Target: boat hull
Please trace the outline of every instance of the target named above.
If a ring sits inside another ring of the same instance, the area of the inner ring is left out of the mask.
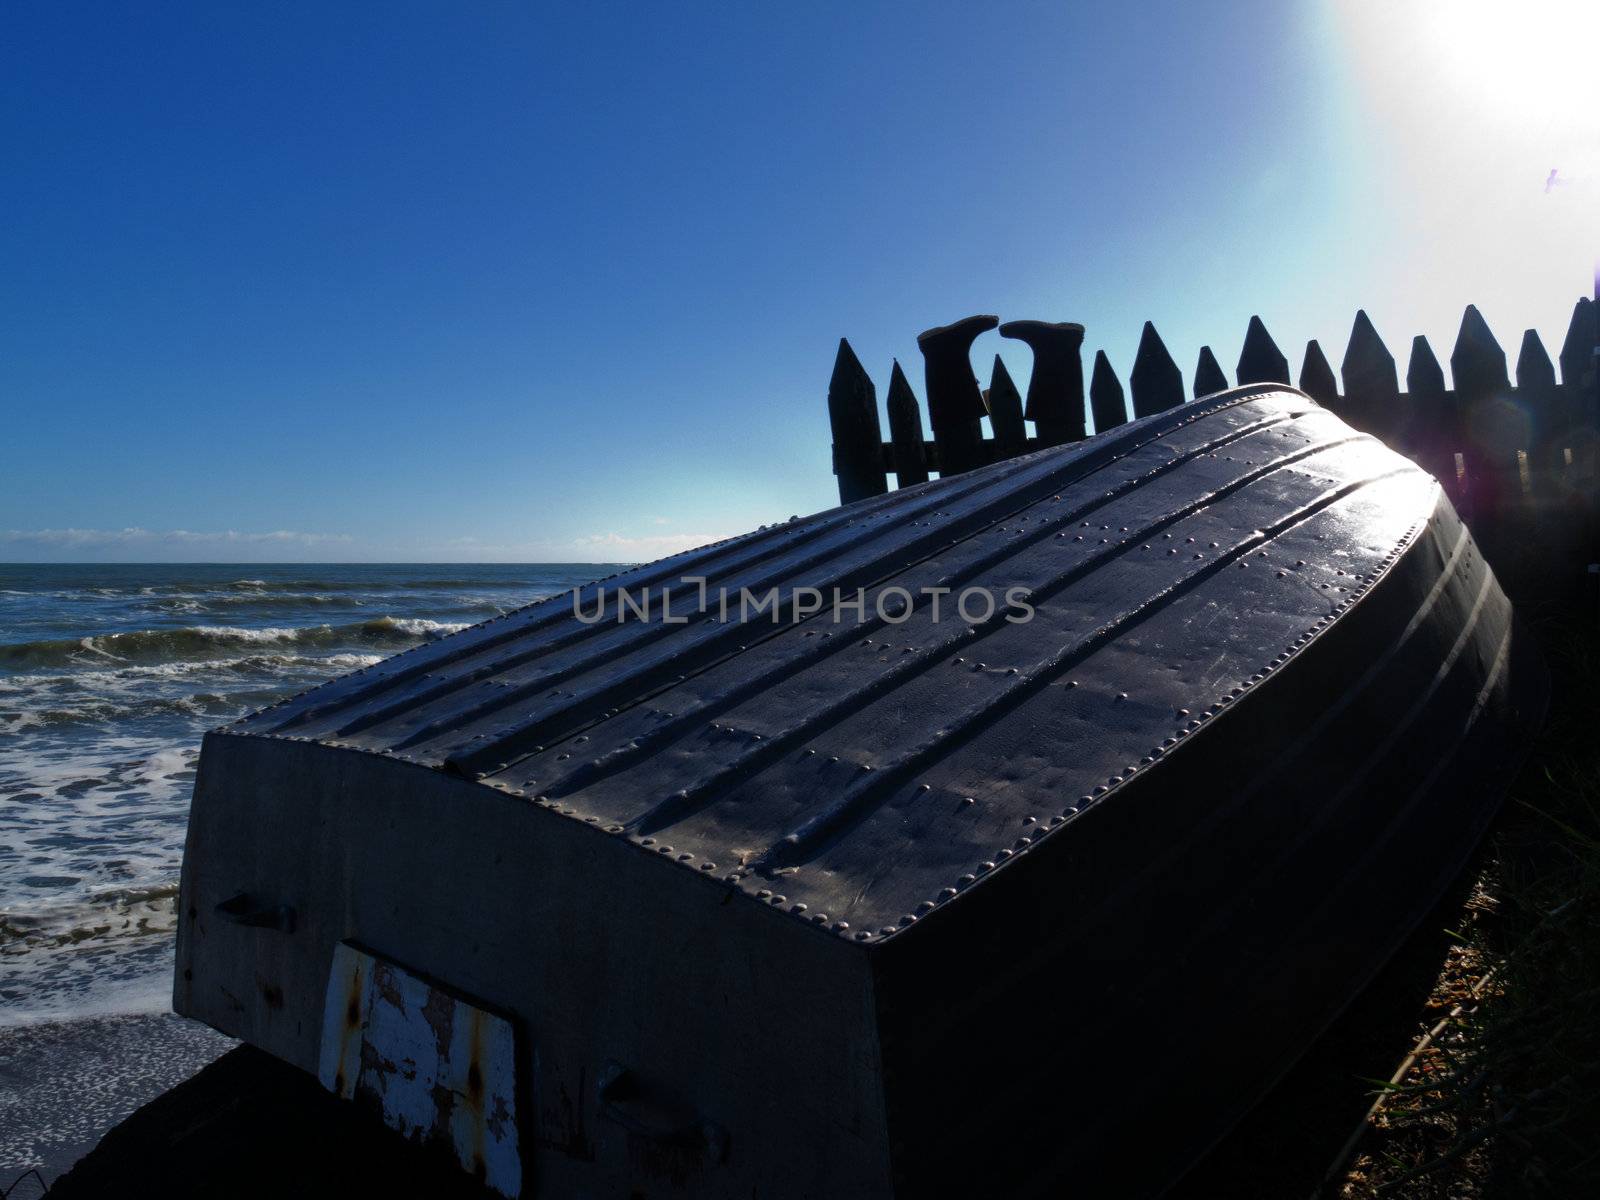
[[[1371,596],[1297,656],[1293,670],[1261,678],[1240,702],[1175,751],[1164,768],[1129,785],[1122,802],[1084,815],[1095,836],[1044,844],[1038,870],[995,878],[995,887],[950,910],[950,923],[913,932],[885,947],[877,979],[891,1137],[905,1137],[900,1178],[911,1196],[952,1184],[1020,1194],[1051,1191],[1067,1179],[1090,1194],[1153,1195],[1184,1171],[1270,1088],[1372,977],[1458,875],[1488,825],[1545,708],[1544,665],[1444,499]],[[978,1096],[993,1086],[1004,1102],[950,1106],[952,1095]]]
[[[389,1052],[363,1001],[340,1029],[336,962],[386,963],[419,994],[512,1033],[506,1106],[522,1194],[897,1195],[1054,1191],[1067,1181],[1107,1195],[1155,1194],[1194,1160],[1295,1060],[1434,903],[1481,836],[1544,708],[1543,668],[1488,568],[1434,480],[1292,390],[1257,386],[1208,398],[1108,434],[760,531],[523,610],[288,701],[208,737],[196,786],[181,900],[176,1007],[305,1068]],[[729,587],[779,595],[779,617],[718,609]],[[798,611],[809,590],[859,590],[861,609]],[[675,601],[633,617],[621,594],[677,582]],[[461,1078],[460,1050],[441,1052],[428,1078]],[[1001,597],[987,614],[954,605],[971,588]],[[922,599],[944,588],[943,619]]]

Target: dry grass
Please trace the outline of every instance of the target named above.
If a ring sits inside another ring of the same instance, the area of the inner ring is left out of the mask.
[[[1509,796],[1487,864],[1452,935],[1457,940],[1428,1002],[1434,1029],[1408,1067],[1394,1082],[1380,1085],[1382,1101],[1336,1194],[1349,1200],[1454,1200],[1600,1196],[1600,668],[1600,632],[1593,614],[1568,613],[1533,622],[1551,668],[1553,691],[1549,721]]]

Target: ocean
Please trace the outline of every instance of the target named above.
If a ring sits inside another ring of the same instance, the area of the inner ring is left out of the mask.
[[[613,572],[616,567],[593,564],[459,565],[15,565],[0,564],[0,1026],[39,1019],[159,1011],[169,1007],[175,901],[191,789],[202,733],[285,696],[418,644]]]

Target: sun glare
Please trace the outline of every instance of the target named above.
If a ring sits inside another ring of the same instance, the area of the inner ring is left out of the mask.
[[[1536,132],[1547,126],[1587,127],[1592,135],[1600,118],[1594,104],[1597,94],[1594,54],[1600,35],[1600,4],[1592,0],[1530,0],[1514,4],[1490,0],[1457,0],[1451,3],[1425,3],[1414,8],[1416,48],[1436,65],[1440,83],[1480,97],[1484,116],[1497,123]]]
[[[1373,205],[1399,233],[1385,289],[1395,308],[1449,345],[1464,302],[1477,302],[1494,325],[1511,320],[1558,337],[1600,242],[1600,73],[1593,68],[1594,48],[1600,41],[1600,4],[1592,0],[1534,0],[1513,4],[1476,0],[1418,0],[1411,3],[1338,3],[1332,10],[1345,38],[1352,98],[1359,110],[1356,152],[1365,158]],[[1501,328],[1502,336],[1516,337],[1517,328]]]

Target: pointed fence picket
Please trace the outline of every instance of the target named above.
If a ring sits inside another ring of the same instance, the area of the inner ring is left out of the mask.
[[[1194,381],[1194,399],[1228,389],[1227,379],[1210,347],[1202,346],[1199,353]]]
[[[1126,422],[1127,418],[1124,390],[1102,349],[1096,352],[1089,392],[1091,408],[1097,432],[1103,432]]]
[[[1239,384],[1273,382],[1287,384],[1291,382],[1287,360],[1271,337],[1259,316],[1253,315],[1249,321],[1246,335],[1236,369],[1236,379]]]
[[[1361,431],[1382,439],[1432,473],[1468,521],[1498,571],[1514,573],[1533,558],[1588,562],[1597,555],[1595,514],[1600,507],[1600,397],[1596,377],[1600,338],[1593,299],[1576,302],[1565,338],[1554,361],[1534,330],[1523,333],[1514,367],[1476,306],[1467,306],[1449,358],[1449,378],[1426,337],[1412,339],[1402,391],[1396,359],[1365,312],[1357,312],[1337,376],[1317,340],[1308,341],[1298,376],[1299,388]],[[846,341],[841,340],[828,393],[835,473],[842,503],[886,493],[890,473],[901,488],[1087,437],[1090,420],[1098,432],[1184,403],[1184,376],[1151,322],[1145,322],[1126,390],[1103,350],[1096,350],[1086,393],[1082,361],[1083,325],[1028,320],[1008,322],[997,331],[1028,346],[1035,360],[1024,399],[999,355],[994,358],[989,387],[981,391],[969,360],[975,338],[999,325],[994,316],[974,316],[920,334],[931,439],[925,436],[919,400],[898,362],[893,363],[886,401],[889,438],[884,441],[873,382]],[[1237,383],[1291,382],[1289,364],[1259,316],[1251,316],[1236,369]],[[1209,345],[1199,351],[1191,388],[1196,399],[1230,386]]]
[[[1181,372],[1151,323],[1146,320],[1130,376],[1134,417],[1142,417],[1178,406],[1184,401]]]

